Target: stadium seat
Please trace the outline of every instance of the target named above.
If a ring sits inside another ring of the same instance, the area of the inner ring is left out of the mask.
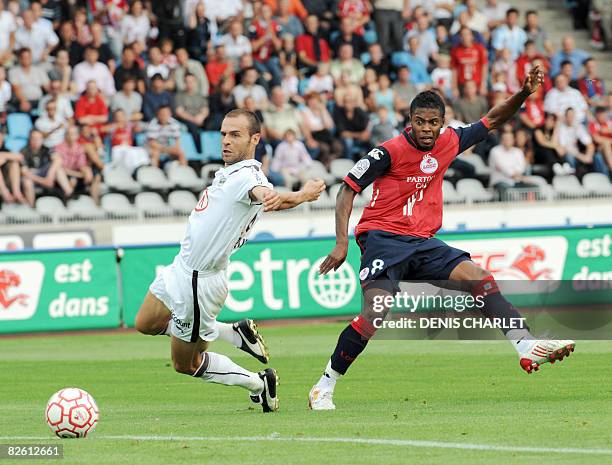
[[[301,95],[305,95],[306,90],[310,81],[310,78],[303,78],[299,80],[298,85],[298,93]]]
[[[144,166],[139,168],[136,175],[138,182],[145,188],[158,191],[166,191],[172,188],[172,184],[166,177],[163,171],[159,168],[151,166]]]
[[[192,135],[188,132],[183,131],[180,135],[180,145],[185,154],[187,160],[195,160],[202,161],[202,156],[197,150]]]
[[[218,169],[223,168],[223,165],[219,163],[209,163],[201,167],[201,172],[200,176],[205,183],[205,185],[210,185],[214,179],[215,173]]]
[[[204,188],[206,184],[205,180],[199,178],[194,170],[190,166],[174,165],[168,170],[168,178],[171,184],[175,187],[186,189],[196,192],[200,192]]]
[[[172,215],[172,212],[159,194],[155,192],[141,192],[135,196],[135,206],[144,217],[155,217]]]
[[[193,193],[189,191],[180,190],[178,191],[174,191],[170,193],[168,199],[168,203],[171,209],[177,214],[185,215],[189,215],[194,208],[198,201]]]
[[[111,217],[118,218],[132,218],[137,217],[137,211],[136,209],[123,194],[117,193],[109,193],[101,198],[102,209]]]
[[[323,191],[320,196],[317,200],[308,204],[310,208],[321,209],[326,209],[330,207],[332,205],[331,200],[327,191]]]
[[[586,173],[582,180],[582,184],[587,191],[593,194],[600,195],[612,195],[612,184],[606,175],[599,173]]]
[[[330,168],[331,174],[337,179],[342,180],[353,167],[355,163],[351,160],[342,158],[332,160]]]
[[[477,175],[490,175],[492,170],[488,167],[480,156],[476,154],[461,154],[458,158],[472,165],[475,169]]]
[[[451,182],[447,180],[443,180],[442,188],[443,192],[443,199],[445,203],[459,203],[465,201],[465,198],[458,193],[455,188]]]
[[[365,65],[369,64],[369,63],[371,60],[371,56],[369,52],[362,52],[360,56],[360,61]]]
[[[75,215],[74,213],[67,210],[64,204],[59,198],[51,196],[44,196],[37,199],[35,204],[36,206],[36,211],[41,215],[54,221],[64,221],[74,219]]]
[[[6,216],[7,222],[16,223],[34,223],[41,222],[43,219],[40,214],[28,205],[18,204],[6,204],[2,206],[2,213]]]
[[[216,131],[204,131],[201,133],[202,151],[203,160],[206,161],[214,160],[219,161],[222,159],[221,144],[221,136],[220,132]]]
[[[305,170],[305,177],[308,179],[312,179],[319,178],[324,180],[327,185],[331,184],[335,182],[335,178],[332,174],[328,172],[323,164],[317,160],[313,160],[312,164]]]
[[[144,146],[146,142],[146,134],[143,132],[138,132],[140,133],[136,133],[134,138],[134,142],[136,146]]]
[[[368,45],[370,45],[377,42],[377,35],[376,30],[372,29],[370,30],[365,30],[363,36],[364,39]]]
[[[355,206],[360,207],[364,207],[370,203],[372,199],[373,189],[373,187],[374,186],[370,185],[364,189],[361,193],[356,196],[354,202]]]
[[[129,194],[133,194],[141,191],[142,189],[141,185],[132,178],[132,177],[123,167],[115,165],[108,165],[103,172],[105,184],[112,190],[123,192]]]
[[[481,182],[476,179],[460,179],[457,183],[456,188],[457,192],[460,197],[465,198],[469,202],[485,202],[493,200],[494,196],[494,193],[485,189],[481,183]]]
[[[8,133],[11,136],[24,139],[28,139],[33,126],[32,120],[29,114],[25,113],[9,113],[7,117],[7,121]]]
[[[337,183],[332,185],[329,189],[329,194],[330,198],[334,200],[334,204],[340,189],[344,183],[343,182],[339,182]]]
[[[16,137],[9,135],[7,135],[4,142],[5,146],[9,151],[14,152],[20,152],[27,144],[27,139],[20,137]]]
[[[68,201],[67,209],[80,219],[89,220],[100,220],[106,218],[106,213],[100,207],[96,205],[93,199],[87,195],[80,195],[77,199],[73,199]]]
[[[569,175],[557,176],[559,175],[553,177],[552,183],[555,193],[558,198],[576,198],[588,196],[588,191],[580,183],[577,177],[573,175]]]

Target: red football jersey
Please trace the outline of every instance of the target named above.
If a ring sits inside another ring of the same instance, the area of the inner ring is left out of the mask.
[[[442,192],[443,175],[457,155],[485,138],[488,133],[488,121],[484,118],[477,123],[461,128],[447,128],[441,132],[432,150],[423,152],[417,148],[411,134],[411,128],[407,127],[402,133],[370,151],[366,156],[359,160],[343,180],[358,193],[373,182],[373,195],[355,229],[355,237],[369,230],[381,230],[397,234],[427,238],[432,237],[441,228],[443,203]]]

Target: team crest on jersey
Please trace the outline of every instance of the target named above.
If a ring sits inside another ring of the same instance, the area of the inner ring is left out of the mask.
[[[438,168],[438,161],[429,154],[426,154],[423,158],[420,164],[420,168],[423,173],[430,174],[434,173]]]
[[[378,161],[380,160],[381,155],[383,155],[383,153],[380,149],[376,148],[375,148],[371,150],[367,155]]]
[[[357,179],[360,179],[365,172],[367,171],[370,166],[370,161],[365,158],[358,161],[349,172]]]

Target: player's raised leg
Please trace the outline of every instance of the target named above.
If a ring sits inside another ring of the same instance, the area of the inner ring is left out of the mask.
[[[340,335],[335,348],[321,378],[312,388],[309,394],[309,407],[314,410],[332,410],[336,408],[333,402],[333,394],[336,382],[341,376],[345,374],[350,366],[363,351],[370,340],[377,331],[373,321],[378,318],[384,319],[390,309],[384,305],[385,297],[393,294],[392,286],[386,286],[378,287],[383,283],[390,285],[390,281],[379,280],[363,291],[363,304],[361,313],[344,329]]]
[[[186,342],[172,335],[171,344],[171,351],[174,368],[177,372],[201,379],[205,382],[234,386],[239,386],[249,391],[252,401],[262,405],[264,412],[271,412],[278,409],[278,400],[276,392],[276,387],[278,383],[278,376],[272,367],[258,373],[251,372],[243,368],[224,355],[206,351],[207,344],[200,339],[197,343]]]
[[[501,293],[493,275],[468,259],[458,264],[450,274],[449,280],[465,283],[469,286],[472,295],[482,297],[484,304],[482,311],[487,318],[500,318],[506,322],[503,327],[509,327],[511,319],[521,318],[520,313]],[[519,355],[521,368],[527,372],[538,371],[540,366],[544,363],[559,361],[568,356],[574,351],[575,342],[571,340],[541,340],[534,337],[525,324],[521,329],[503,329],[504,333]]]
[[[244,319],[232,324],[219,322],[214,323],[218,333],[218,339],[223,340],[248,353],[265,365],[269,362],[269,350],[265,341],[257,329],[255,322],[250,319]]]
[[[170,336],[171,313],[164,303],[149,291],[146,295],[144,300],[135,318],[135,326],[137,330],[143,334],[150,335],[163,335]]]

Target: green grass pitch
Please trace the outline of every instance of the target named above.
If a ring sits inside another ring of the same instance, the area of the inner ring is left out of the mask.
[[[0,443],[57,443],[43,419],[45,404],[53,392],[72,385],[90,391],[100,407],[100,423],[91,437],[80,440],[62,440],[65,459],[56,461],[18,461],[22,463],[95,464],[216,464],[429,464],[612,464],[612,341],[578,341],[576,351],[560,364],[546,365],[530,376],[520,370],[516,354],[506,342],[406,341],[374,340],[337,387],[334,412],[312,412],[307,409],[307,392],[320,375],[344,323],[259,327],[271,347],[271,364],[281,376],[279,413],[263,414],[242,389],[208,384],[175,373],[169,363],[169,340],[164,337],[147,337],[129,332],[12,338],[0,338]],[[254,358],[220,341],[211,347],[253,371],[262,368]]]

